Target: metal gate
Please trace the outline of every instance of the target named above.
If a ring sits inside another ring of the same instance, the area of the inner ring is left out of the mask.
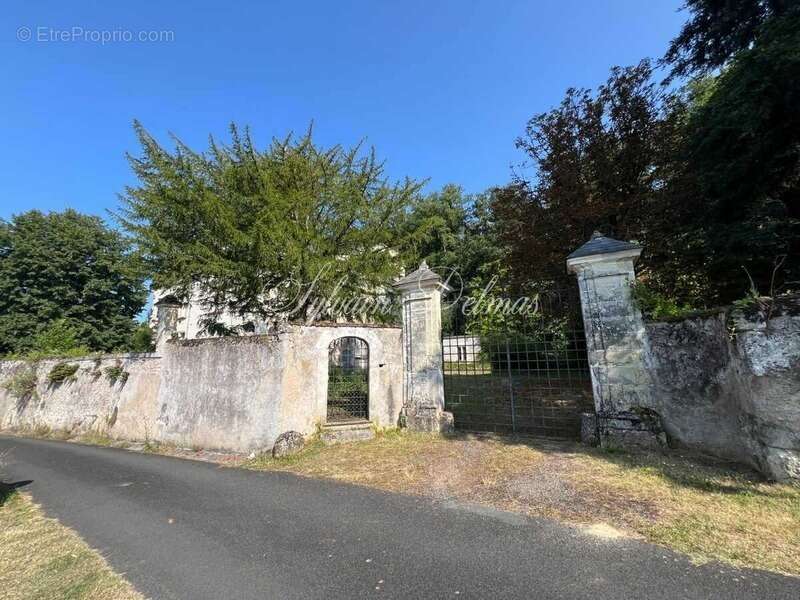
[[[369,350],[367,342],[357,337],[343,337],[330,342],[329,351],[327,406],[327,415],[326,419],[328,423],[337,423],[368,420],[369,394]]]
[[[442,341],[446,409],[453,413],[456,428],[462,430],[528,434],[548,437],[577,438],[580,434],[580,414],[593,411],[594,407],[584,331],[579,313],[559,301],[553,310],[540,314],[522,327],[482,334],[444,335]]]

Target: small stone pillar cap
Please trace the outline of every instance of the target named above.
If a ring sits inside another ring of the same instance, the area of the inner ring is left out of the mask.
[[[567,264],[568,270],[572,271],[581,264],[614,260],[622,258],[630,258],[634,261],[641,255],[642,248],[635,244],[618,240],[602,235],[599,231],[595,231],[587,242],[570,254],[567,258]]]
[[[434,271],[428,267],[427,263],[423,260],[420,265],[416,270],[394,282],[393,287],[401,290],[411,290],[415,289],[422,290],[440,288],[442,292],[450,291],[450,287],[443,283],[440,276]]]

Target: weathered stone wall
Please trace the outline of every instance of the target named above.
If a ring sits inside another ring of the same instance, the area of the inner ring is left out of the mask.
[[[652,373],[655,387],[650,407],[661,416],[662,424],[671,438],[687,446],[739,461],[752,463],[750,449],[742,441],[740,410],[745,393],[738,374],[735,348],[728,336],[725,313],[713,317],[691,319],[673,323],[650,323],[646,324],[647,340],[647,361]]]
[[[146,421],[154,419],[161,382],[160,372],[161,358],[145,354],[138,355],[132,354],[97,358],[46,360],[33,364],[20,361],[0,361],[0,429],[45,427],[82,433],[91,430],[104,430],[114,437],[129,439],[142,439],[145,435]],[[35,369],[37,381],[34,393],[18,398],[5,388],[5,384],[21,374]],[[48,384],[47,377],[53,367],[62,362],[78,366],[74,379],[57,384]],[[106,373],[109,368],[118,368],[126,374],[111,383]]]
[[[657,447],[667,443],[667,439],[706,452],[750,464],[773,479],[800,479],[800,298],[759,299],[753,306],[730,317],[727,310],[711,317],[690,319],[676,323],[645,323],[630,290],[635,278],[634,264],[642,249],[634,244],[615,240],[595,232],[589,241],[567,257],[567,268],[578,276],[596,413],[583,415],[581,439],[607,447]]]
[[[396,427],[403,404],[403,373],[401,328],[395,327],[357,326],[333,324],[291,328],[285,347],[286,367],[283,378],[283,394],[284,400],[280,417],[284,430],[313,431],[317,424],[324,423],[327,409],[328,363],[328,349],[332,341],[341,337],[354,336],[367,342],[369,349],[369,370],[368,374],[369,394],[369,420],[381,427]]]
[[[403,405],[401,328],[335,325],[302,327],[290,326],[278,334],[270,335],[168,341],[161,355],[124,355],[95,359],[44,360],[33,365],[19,361],[0,361],[0,429],[42,427],[79,432],[98,430],[118,439],[163,441],[181,445],[246,451],[271,448],[278,435],[292,429],[308,435],[326,420],[328,346],[336,337],[353,336],[363,338],[369,346],[369,417],[379,427],[396,426]],[[36,392],[23,399],[16,398],[3,386],[18,373],[35,367],[37,379]],[[78,365],[74,378],[53,386],[47,383],[47,375],[59,361]],[[127,372],[127,379],[110,385],[104,370],[113,366]]]
[[[270,446],[281,430],[278,418],[281,402],[285,339],[280,336],[249,336],[245,337],[212,338],[186,341],[172,341],[166,344],[162,368],[162,388],[158,400],[158,416],[151,425],[155,438],[185,446],[196,446],[244,451]]]
[[[800,317],[793,313],[792,305],[796,300],[787,300],[783,306],[778,306],[769,320],[759,313],[729,317],[726,313],[674,323],[647,323],[646,328],[646,362],[653,377],[653,392],[647,406],[658,413],[663,427],[673,440],[683,445],[752,465],[770,477],[778,479],[800,478]]]
[[[737,355],[742,364],[742,373],[748,393],[744,398],[742,409],[744,429],[755,442],[756,459],[763,471],[781,479],[789,477],[800,481],[800,315],[796,313],[798,307],[792,307],[794,315],[788,314],[771,318],[767,323],[759,320],[739,320],[736,324],[737,332],[736,343]]]

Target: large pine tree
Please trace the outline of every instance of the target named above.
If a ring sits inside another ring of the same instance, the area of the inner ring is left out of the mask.
[[[355,297],[377,293],[399,273],[408,239],[417,233],[403,229],[406,212],[418,194],[420,184],[408,179],[390,184],[374,152],[363,152],[362,148],[322,147],[314,143],[310,132],[299,138],[274,139],[264,150],[257,148],[249,134],[231,126],[231,143],[223,146],[212,140],[207,152],[196,152],[175,139],[176,150],[165,149],[137,123],[136,128],[143,154],[129,159],[139,182],[125,191],[120,221],[137,239],[157,288],[168,288],[179,297],[200,292],[209,309],[205,321],[207,331],[217,331],[222,309],[248,319],[306,318],[313,303],[333,295]]]

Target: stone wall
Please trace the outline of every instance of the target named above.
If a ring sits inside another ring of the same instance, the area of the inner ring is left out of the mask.
[[[97,430],[119,439],[164,441],[181,445],[247,451],[270,448],[279,434],[292,429],[308,435],[326,420],[328,345],[338,337],[357,336],[369,344],[369,417],[379,427],[396,426],[403,405],[401,328],[338,325],[303,327],[291,326],[274,335],[198,339],[165,343],[161,355],[124,355],[93,359],[46,360],[35,364],[37,383],[35,393],[19,400],[4,387],[19,373],[35,367],[20,361],[0,361],[0,427],[7,429],[45,427],[78,432]],[[47,375],[59,361],[79,365],[75,377],[56,385],[47,384]],[[112,385],[104,373],[110,367],[118,367],[129,375]]]
[[[283,391],[284,401],[280,419],[284,426],[284,430],[313,431],[317,424],[325,422],[328,378],[328,348],[331,342],[337,338],[351,336],[360,338],[367,342],[369,349],[369,370],[368,374],[369,396],[369,419],[379,427],[396,427],[403,404],[403,367],[401,329],[397,327],[356,326],[332,324],[327,326],[310,326],[294,327],[290,336],[286,338],[285,356],[287,365],[283,379]]]
[[[721,313],[710,317],[689,319],[674,323],[647,323],[646,328],[646,363],[653,377],[653,392],[648,406],[658,413],[663,427],[672,440],[686,446],[751,465],[770,477],[777,479],[800,479],[800,313],[796,297],[778,302],[767,321],[765,313],[751,311],[750,315]]]
[[[147,421],[154,421],[161,383],[161,357],[145,354],[133,354],[97,358],[45,360],[33,364],[21,361],[0,361],[0,428],[7,429],[44,427],[81,433],[91,430],[104,430],[114,437],[129,439],[143,439],[146,435]],[[35,371],[37,382],[34,392],[21,397],[14,396],[4,385],[10,381],[30,371]],[[79,366],[72,379],[51,385],[47,379],[53,367],[62,362]],[[109,378],[109,368],[121,373],[113,383]]]
[[[283,348],[286,341],[279,336],[247,336],[170,342],[165,346],[162,368],[162,388],[158,400],[158,415],[152,426],[157,439],[185,446],[196,446],[244,451],[271,446],[281,425],[278,419],[282,397],[282,380],[285,363]]]
[[[736,372],[735,348],[728,338],[725,313],[713,317],[692,319],[674,323],[647,323],[646,328],[648,347],[647,361],[654,379],[655,389],[650,407],[662,416],[662,423],[671,438],[685,445],[744,462],[750,462],[748,450],[741,443],[741,428],[738,420],[743,393]]]
[[[634,265],[642,250],[638,245],[606,237],[595,231],[590,240],[567,257],[567,270],[577,274],[596,412],[584,415],[581,431],[583,441],[607,447],[639,448],[664,446],[668,441],[751,465],[772,479],[800,479],[800,296],[759,299],[746,309],[672,323],[645,323],[630,288],[636,280]]]

